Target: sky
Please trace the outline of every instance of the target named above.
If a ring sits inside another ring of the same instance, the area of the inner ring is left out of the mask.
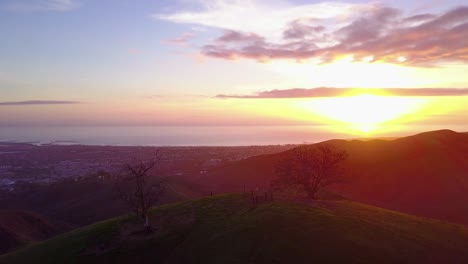
[[[136,126],[157,125],[193,126],[214,125],[329,125],[364,132],[397,129],[402,126],[426,125],[435,128],[468,129],[468,65],[468,6],[464,0],[392,1],[221,0],[1,0],[0,8],[0,127],[43,126]]]

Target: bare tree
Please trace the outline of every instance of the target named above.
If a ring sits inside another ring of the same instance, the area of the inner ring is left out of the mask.
[[[277,177],[273,180],[272,185],[274,189],[281,190],[293,186],[300,186],[305,192],[308,198],[315,199],[318,191],[325,186],[338,182],[342,177],[343,172],[342,163],[347,159],[347,153],[343,151],[338,152],[334,151],[331,147],[323,145],[315,146],[303,146],[293,149],[288,157],[280,162],[276,168]]]
[[[158,202],[163,194],[163,190],[164,190],[161,179],[151,174],[151,171],[156,168],[160,161],[159,152],[157,152],[154,159],[149,161],[143,161],[141,160],[132,164],[126,164],[123,169],[123,173],[117,178],[116,187],[119,198],[123,200],[144,223],[144,228],[149,231],[151,228],[149,224],[148,210]]]

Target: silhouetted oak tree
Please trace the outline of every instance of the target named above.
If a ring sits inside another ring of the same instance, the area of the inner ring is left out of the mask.
[[[151,174],[151,171],[156,168],[160,161],[159,152],[158,152],[153,160],[149,161],[139,161],[132,164],[126,164],[123,169],[123,172],[117,180],[116,186],[119,198],[123,200],[144,223],[144,228],[147,230],[151,230],[149,223],[148,213],[149,209],[159,201],[163,194],[164,189],[160,178]]]
[[[334,151],[331,147],[323,145],[315,146],[303,146],[293,149],[288,157],[278,163],[276,167],[276,172],[277,176],[272,183],[273,189],[280,190],[293,186],[301,186],[309,198],[316,199],[316,194],[321,188],[336,182],[340,181],[343,173],[342,164],[347,159],[347,153],[343,151],[338,152]]]

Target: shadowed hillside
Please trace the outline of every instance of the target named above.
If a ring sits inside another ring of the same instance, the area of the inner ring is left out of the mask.
[[[41,217],[32,213],[24,211],[0,211],[0,254],[10,251],[21,246],[34,242],[45,239],[59,232],[59,228],[53,225]]]
[[[140,228],[131,217],[123,217],[95,224],[63,235],[17,252],[0,257],[0,263],[53,263],[312,263],[468,263],[468,231],[465,227],[413,216],[348,201],[317,201],[309,203],[275,202],[262,204],[256,208],[251,208],[248,197],[240,195],[223,195],[159,207],[151,212],[151,223],[157,230],[150,234],[144,234],[134,231]]]
[[[440,130],[392,140],[333,140],[320,143],[330,145],[339,150],[348,151],[349,157],[344,164],[347,169],[346,183],[329,188],[353,200],[378,206],[414,214],[468,224],[468,166],[468,133],[458,133],[448,130]],[[200,179],[200,183],[208,190],[227,191],[234,191],[251,190],[257,188],[261,190],[268,188],[270,181],[275,175],[275,165],[291,152],[287,151],[281,153],[254,157],[220,167],[213,171],[204,178]]]
[[[0,208],[11,211],[0,212],[0,254],[5,253],[32,242],[46,239],[63,232],[69,231],[79,227],[110,218],[129,212],[130,208],[117,198],[112,183],[90,178],[79,182],[68,181],[47,186],[35,185],[30,186],[14,194],[11,194],[0,200]],[[184,200],[200,196],[196,189],[177,179],[166,180],[166,190],[161,203],[166,203]],[[44,220],[34,213],[42,215],[49,221]]]
[[[6,209],[18,209],[36,212],[56,222],[60,222],[70,226],[70,228],[75,228],[120,215],[128,212],[129,207],[117,197],[113,182],[90,177],[79,182],[69,181],[57,183],[50,185],[32,185],[13,193],[9,193],[0,200],[0,207]],[[166,181],[166,191],[161,202],[165,203],[178,201],[189,198],[199,197],[197,190],[178,180],[172,178]]]

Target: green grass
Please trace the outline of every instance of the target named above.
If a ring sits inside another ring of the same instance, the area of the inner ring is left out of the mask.
[[[248,197],[240,195],[224,195],[157,207],[152,212],[152,221],[157,230],[151,235],[144,236],[132,234],[131,228],[135,228],[135,220],[131,217],[123,217],[95,224],[29,247],[19,251],[0,257],[0,263],[180,263],[395,263],[468,263],[468,231],[465,227],[413,216],[347,201],[320,201],[303,204],[284,202],[265,203],[256,208],[250,208]]]

